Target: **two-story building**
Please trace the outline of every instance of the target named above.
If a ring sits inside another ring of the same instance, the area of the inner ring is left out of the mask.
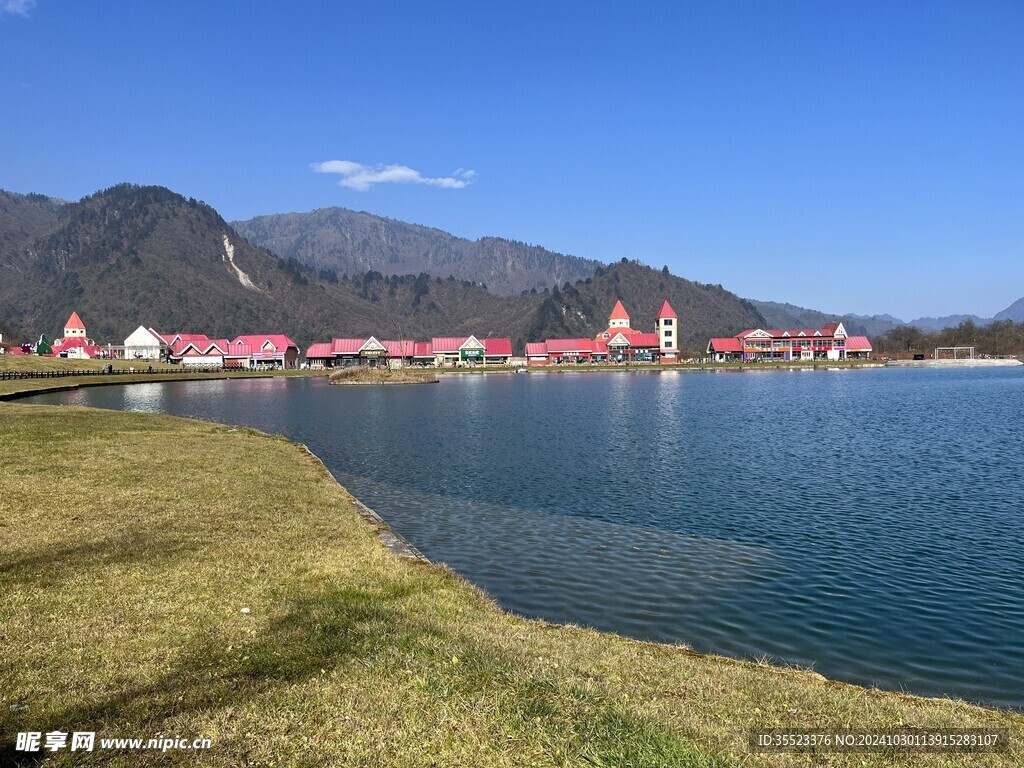
[[[794,361],[839,360],[865,358],[871,354],[872,347],[866,336],[850,336],[841,322],[832,322],[818,329],[792,329],[784,330],[748,329],[731,337],[717,337],[709,340],[707,354],[718,362]]]

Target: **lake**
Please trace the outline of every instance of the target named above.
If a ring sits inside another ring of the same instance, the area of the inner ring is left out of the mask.
[[[182,382],[94,388],[32,397],[31,401],[162,412],[251,426],[306,443],[349,490],[374,509],[433,561],[444,561],[518,614],[591,626],[649,640],[684,643],[700,651],[807,666],[832,679],[1016,708],[1024,705],[1024,503],[1022,496],[1024,368],[938,370],[865,369],[825,371],[556,373],[444,376],[440,384],[387,387],[332,387],[322,378]]]

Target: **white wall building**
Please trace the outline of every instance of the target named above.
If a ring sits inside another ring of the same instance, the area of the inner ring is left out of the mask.
[[[126,360],[135,360],[158,361],[165,357],[168,346],[166,341],[152,329],[141,325],[124,340],[124,356]]]

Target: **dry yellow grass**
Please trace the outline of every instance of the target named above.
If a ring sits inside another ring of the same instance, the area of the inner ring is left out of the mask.
[[[1018,766],[1024,763],[1024,717],[950,701],[924,699],[833,683],[813,674],[694,654],[680,648],[643,643],[584,629],[554,626],[503,613],[484,595],[444,568],[396,559],[386,551],[321,465],[282,438],[177,418],[0,402],[0,764],[12,759],[16,731],[95,730],[101,736],[209,737],[213,748],[200,752],[94,751],[90,764],[246,766],[710,766],[899,765]],[[975,755],[874,754],[762,755],[747,750],[750,728],[776,727],[883,728],[899,726],[1008,728],[1014,738],[1010,753]],[[47,765],[79,765],[81,753],[49,754]]]
[[[338,369],[328,375],[331,384],[346,385],[416,384],[421,383],[437,383],[438,379],[432,370],[401,368],[390,369],[386,367],[351,366]]]

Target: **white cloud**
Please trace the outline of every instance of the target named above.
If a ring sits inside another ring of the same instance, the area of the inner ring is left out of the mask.
[[[312,163],[310,167],[314,172],[337,174],[341,176],[338,185],[360,191],[365,191],[375,184],[388,183],[399,183],[422,184],[451,189],[461,189],[470,184],[476,175],[475,171],[460,168],[448,177],[429,178],[425,177],[415,170],[406,166],[396,164],[367,166],[347,160],[331,160],[318,163]]]
[[[36,4],[36,0],[0,0],[0,11],[14,15],[19,15],[27,18],[35,8]]]

